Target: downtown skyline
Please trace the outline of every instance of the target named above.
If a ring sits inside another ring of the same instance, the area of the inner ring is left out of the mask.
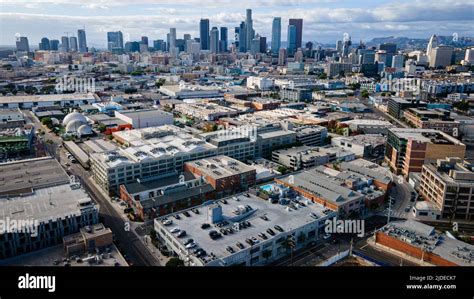
[[[185,0],[173,5],[167,4],[163,1],[86,1],[79,5],[67,4],[61,0],[10,1],[2,0],[1,25],[3,32],[0,41],[1,45],[14,45],[15,33],[28,37],[31,45],[36,45],[45,36],[51,39],[58,39],[70,31],[74,37],[77,29],[85,27],[89,47],[107,48],[106,31],[123,31],[124,42],[138,40],[143,36],[148,36],[150,40],[165,39],[170,28],[176,28],[178,38],[190,33],[194,37],[199,37],[199,23],[202,18],[210,20],[210,27],[229,27],[229,41],[233,40],[233,31],[246,17],[246,8],[252,9],[253,25],[255,32],[271,41],[272,22],[274,17],[281,17],[281,30],[282,42],[286,42],[289,18],[300,18],[304,19],[303,40],[334,44],[347,31],[355,41],[361,39],[366,41],[376,37],[395,36],[406,36],[412,38],[426,38],[435,32],[440,35],[451,35],[456,32],[460,36],[467,36],[472,31],[467,20],[471,20],[470,13],[474,7],[474,1],[453,2],[437,1],[428,7],[421,1],[408,1],[395,3],[391,1],[366,1],[362,3],[355,1],[340,1],[336,3],[327,0],[317,1],[303,0],[287,1],[271,0],[254,3],[244,0],[237,7],[227,0],[221,2],[225,4],[225,8],[220,8],[208,0],[200,1],[199,9],[192,9],[195,0]]]

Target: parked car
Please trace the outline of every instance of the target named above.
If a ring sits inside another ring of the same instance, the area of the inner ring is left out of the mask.
[[[206,223],[204,223],[201,225],[201,229],[206,229],[210,227],[210,224]]]
[[[176,233],[180,232],[180,229],[177,227],[174,228],[169,231],[172,233]]]
[[[265,231],[268,233],[272,236],[276,235],[276,233],[270,228],[269,228]]]
[[[274,228],[279,231],[282,232],[284,232],[284,230],[281,226],[277,225],[275,225]]]
[[[326,240],[330,238],[331,238],[331,234],[327,233],[328,234],[323,235],[323,239]]]
[[[190,249],[198,245],[194,242],[190,243],[189,244],[185,246],[185,248]]]

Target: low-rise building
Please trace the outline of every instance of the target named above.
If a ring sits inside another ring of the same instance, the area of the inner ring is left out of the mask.
[[[387,144],[385,152],[385,160],[396,174],[402,174],[406,177],[412,172],[421,172],[423,165],[431,161],[435,161],[450,156],[454,156],[464,158],[466,149],[466,146],[458,140],[440,131],[429,129],[394,128],[388,130],[387,140]]]
[[[173,125],[173,114],[161,110],[155,109],[145,109],[143,110],[131,110],[115,111],[115,117],[129,124],[136,129],[166,125]]]
[[[64,236],[78,232],[80,228],[98,223],[98,208],[92,201],[80,184],[69,178],[59,163],[54,159],[48,157],[17,161],[18,162],[3,163],[0,169],[0,211],[2,211],[3,219],[8,225],[4,226],[0,234],[0,259],[7,258],[34,251],[61,243]]]
[[[285,166],[293,170],[298,170],[305,169],[329,163],[348,161],[354,160],[356,155],[352,152],[338,147],[317,147],[301,146],[288,149],[276,150],[272,152],[272,160]]]
[[[198,177],[202,177],[211,184],[215,191],[217,198],[219,198],[248,190],[248,188],[254,185],[256,181],[256,169],[230,157],[220,155],[218,156],[192,161],[186,162],[183,169],[192,173]]]
[[[387,135],[387,129],[394,128],[395,126],[389,122],[384,120],[370,119],[355,119],[351,120],[345,121],[341,123],[348,125],[351,130],[361,132],[365,134],[378,134]]]
[[[424,108],[410,108],[404,111],[404,117],[406,122],[417,128],[424,129],[433,129],[441,131],[446,133],[452,136],[458,137],[460,135],[459,128],[461,124],[450,117],[450,111],[439,109],[433,109],[429,110]]]
[[[71,107],[75,107],[86,104],[90,104],[94,103],[99,100],[98,96],[92,93],[66,93],[62,94],[42,95],[9,96],[0,96],[0,108],[11,108],[30,109],[34,107],[43,106],[52,106]]]
[[[331,145],[339,147],[345,149],[354,153],[356,156],[366,158],[370,160],[374,160],[383,159],[385,149],[386,139],[384,136],[378,135],[356,135],[354,136],[349,136],[333,137],[331,140]]]
[[[26,122],[22,112],[18,109],[0,109],[0,129],[12,128],[23,127],[23,126]]]
[[[420,194],[425,200],[434,204],[438,211],[436,214],[427,214],[418,212],[418,216],[430,216],[430,220],[451,219],[474,220],[474,170],[473,165],[459,158],[438,159],[436,163],[427,163],[422,167],[421,176],[421,180],[419,190]]]
[[[128,203],[132,207],[135,216],[142,220],[152,219],[198,205],[215,198],[214,188],[204,178],[196,176],[189,172],[184,172],[180,175],[174,175],[151,180],[139,180],[133,183],[120,185],[120,198]]]
[[[474,266],[474,246],[450,237],[445,234],[437,232],[434,227],[412,220],[403,220],[401,221],[392,221],[375,233],[375,243],[380,246],[397,252],[401,255],[408,255],[418,260],[423,264],[427,263],[436,266]]]
[[[290,254],[290,249],[287,245],[289,240],[293,240],[296,250],[302,248],[308,243],[320,239],[324,232],[325,222],[336,217],[336,213],[306,199],[293,199],[291,206],[287,204],[273,204],[251,194],[241,194],[210,204],[205,204],[186,211],[189,217],[182,213],[176,213],[165,218],[157,218],[154,222],[154,227],[158,237],[170,250],[176,254],[189,266],[231,266],[244,265],[249,266],[264,265]],[[179,220],[172,216],[180,214]],[[207,228],[202,224],[208,224]]]
[[[241,113],[239,110],[223,106],[213,103],[185,103],[183,104],[175,105],[175,111],[186,115],[191,117],[206,121],[212,121],[217,120],[222,117],[230,117],[235,116]]]
[[[347,173],[340,176],[340,172],[322,166],[314,168],[283,177],[275,179],[276,182],[288,187],[297,192],[301,195],[334,211],[338,212],[339,217],[343,218],[354,215],[364,215],[366,210],[366,200],[369,201],[375,200],[377,202],[384,199],[385,193],[381,191],[374,196],[368,193],[370,188],[364,191],[363,188],[367,187],[367,180],[361,180],[354,175],[347,177]],[[346,182],[352,182],[348,186]],[[359,185],[363,189],[358,189]],[[366,192],[366,194],[361,193]]]
[[[342,162],[340,165],[340,169],[349,171],[360,174],[369,178],[373,180],[373,184],[378,188],[384,190],[389,190],[393,182],[392,174],[389,169],[382,167],[375,163],[360,158],[352,161],[346,162]]]

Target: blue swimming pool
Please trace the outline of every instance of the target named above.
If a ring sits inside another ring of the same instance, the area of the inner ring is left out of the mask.
[[[273,189],[274,185],[272,184],[266,184],[268,185],[261,186],[260,189],[264,191],[269,192]]]

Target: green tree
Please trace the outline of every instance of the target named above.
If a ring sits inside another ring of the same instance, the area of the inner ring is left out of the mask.
[[[282,174],[286,174],[288,170],[288,168],[284,166],[278,166],[277,171],[281,173]]]
[[[318,77],[318,79],[324,80],[327,79],[327,74],[325,73],[321,73]]]
[[[44,117],[41,121],[43,125],[48,126],[46,127],[51,128],[53,123],[52,124],[52,119],[48,117]]]
[[[176,257],[172,257],[166,264],[165,266],[168,267],[175,267],[184,266],[184,262],[180,259]]]
[[[106,125],[102,124],[100,125],[99,125],[98,129],[102,134],[106,129]]]
[[[361,91],[361,96],[364,98],[368,98],[369,96],[369,92],[368,91],[364,89],[364,90]]]
[[[162,78],[159,79],[159,80],[155,82],[155,86],[158,88],[159,88],[165,84],[166,80]]]

